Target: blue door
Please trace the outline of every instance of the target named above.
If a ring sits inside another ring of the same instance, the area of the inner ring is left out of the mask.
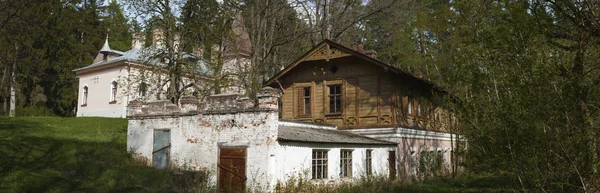
[[[171,143],[170,142],[170,130],[156,130],[155,129],[154,134],[153,154],[152,157],[153,167],[161,169],[164,169],[169,167],[169,160]]]

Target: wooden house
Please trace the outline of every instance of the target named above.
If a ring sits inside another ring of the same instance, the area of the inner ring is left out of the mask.
[[[455,122],[454,115],[444,106],[443,99],[452,95],[431,82],[382,62],[376,59],[376,55],[355,50],[328,40],[324,40],[296,61],[289,65],[265,83],[265,85],[282,90],[282,96],[281,119],[337,125],[337,129],[346,130],[365,135],[394,142],[399,144],[399,174],[411,175],[418,177],[426,176],[431,169],[426,169],[425,165],[444,164],[450,168],[452,156],[455,146],[456,136],[450,129]]]
[[[447,132],[447,127],[453,120],[451,113],[445,109],[441,99],[449,94],[432,83],[377,60],[374,55],[369,56],[331,41],[325,40],[265,83],[269,86],[283,90],[282,103],[282,119],[313,122],[338,125],[338,129],[372,128],[402,126],[406,128]]]

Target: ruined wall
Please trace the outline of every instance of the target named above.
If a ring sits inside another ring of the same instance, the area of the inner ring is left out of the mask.
[[[199,103],[194,97],[182,97],[179,106],[166,101],[147,102],[131,101],[127,115],[129,119],[127,147],[137,156],[146,159],[151,166],[154,137],[154,130],[169,129],[171,134],[170,161],[170,167],[194,170],[201,170],[209,172],[211,183],[217,183],[219,147],[245,147],[247,152],[246,165],[247,189],[271,189],[274,184],[275,167],[268,167],[276,162],[274,156],[278,146],[276,141],[277,137],[278,115],[277,110],[277,92],[273,89],[265,89],[258,97],[257,102],[240,95],[219,95],[207,97],[204,103]]]

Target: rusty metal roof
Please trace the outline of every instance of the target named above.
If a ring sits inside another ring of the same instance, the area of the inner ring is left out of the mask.
[[[281,141],[309,142],[320,143],[348,144],[354,144],[377,145],[396,145],[397,143],[376,139],[353,133],[345,131],[325,129],[309,128],[305,127],[287,126],[282,126],[280,125],[278,129],[278,140]]]

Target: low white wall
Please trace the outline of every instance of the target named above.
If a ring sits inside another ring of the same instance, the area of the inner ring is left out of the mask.
[[[419,130],[404,128],[398,127],[400,128],[382,128],[360,129],[353,129],[348,131],[364,135],[370,137],[393,142],[398,143],[398,151],[399,171],[400,177],[408,178],[421,179],[426,175],[431,175],[420,171],[420,158],[422,152],[437,154],[440,151],[442,158],[443,173],[447,173],[451,172],[453,162],[452,161],[452,153],[456,151],[457,138],[462,136],[449,133]]]
[[[129,120],[127,147],[138,155],[152,162],[153,134],[154,129],[171,129],[171,150],[170,158],[172,167],[194,170],[201,170],[209,172],[211,182],[216,185],[218,170],[217,164],[220,147],[247,147],[246,172],[248,189],[272,189],[275,184],[274,176],[275,168],[269,166],[274,165],[277,148],[277,123],[278,115],[274,112],[250,112],[252,113],[221,114],[186,116],[175,118],[165,118],[134,120]]]
[[[331,181],[350,180],[345,178],[340,178],[340,150],[352,150],[352,179],[357,179],[366,175],[366,150],[372,149],[372,175],[381,175],[385,176],[389,175],[389,163],[388,161],[389,151],[396,151],[396,146],[390,146],[359,145],[351,144],[320,144],[310,143],[288,142],[280,142],[280,147],[277,154],[277,165],[281,167],[276,176],[282,184],[288,182],[293,178],[296,179],[300,178],[307,179],[312,179],[312,149],[328,150],[328,178],[321,180],[312,180],[316,183],[327,183]]]

